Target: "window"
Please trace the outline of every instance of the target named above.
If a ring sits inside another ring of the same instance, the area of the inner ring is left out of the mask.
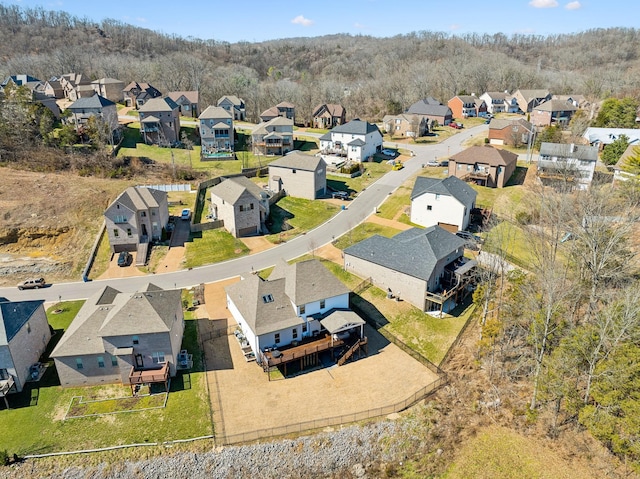
[[[152,360],[154,364],[161,364],[165,363],[165,357],[164,352],[154,352],[152,355]]]
[[[83,362],[81,358],[76,358],[76,365],[77,369],[83,369]]]
[[[306,306],[305,305],[301,305],[299,309],[300,309],[300,315],[305,314],[306,310]]]
[[[117,357],[113,356],[111,358],[111,363],[112,367],[116,367],[118,366],[118,362]]]
[[[133,336],[132,339],[132,344],[134,345],[138,345],[139,343],[139,337],[137,336]]]
[[[132,236],[132,232],[131,228],[127,228],[127,236],[130,237]]]
[[[98,358],[97,356],[97,360],[98,366],[99,368],[103,368],[105,367],[104,358],[103,356],[99,356]]]
[[[277,344],[281,343],[280,342],[280,335],[279,333],[275,333],[274,336],[274,342]]]
[[[114,222],[118,224],[119,223],[126,223],[127,221],[127,219],[125,215],[116,215],[114,218]]]
[[[324,309],[326,305],[324,298],[323,300],[320,300],[320,309]]]
[[[435,200],[439,200],[441,195],[439,194],[435,194]]]
[[[272,295],[270,294],[266,294],[265,296],[264,294],[262,298],[264,303],[269,303],[274,301],[274,299]]]
[[[427,211],[432,211],[432,205],[427,205]]]
[[[239,205],[239,211],[241,212],[245,211],[244,205]]]
[[[250,205],[250,209],[253,210],[254,210],[254,205],[252,202]]]
[[[303,334],[307,332],[308,328],[306,323],[302,325],[302,332]]]
[[[292,169],[292,173],[295,174],[296,173],[296,169]]]
[[[295,341],[298,337],[298,335],[297,328],[294,328],[292,332],[292,337]]]
[[[146,212],[144,211],[141,212],[141,217],[146,217]]]
[[[119,236],[119,231],[118,229],[114,229],[113,232],[115,238],[118,238]]]

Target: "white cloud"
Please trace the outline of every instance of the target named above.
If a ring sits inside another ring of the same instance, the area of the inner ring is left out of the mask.
[[[147,21],[147,19],[143,17],[137,17],[136,20],[137,21],[140,23],[146,23]]]
[[[355,28],[358,29],[365,29],[366,27],[365,25],[358,22],[357,21],[354,25]]]
[[[529,5],[535,8],[554,8],[558,6],[558,4],[557,0],[533,0],[529,2]]]
[[[580,2],[578,1],[573,1],[567,4],[566,3],[565,9],[570,10],[576,10],[581,8],[582,6]]]
[[[454,31],[459,29],[462,27],[458,24],[453,24],[449,26],[450,30]]]
[[[307,27],[307,26],[311,26],[314,22],[311,20],[306,18],[302,15],[299,15],[290,21],[292,22],[290,23],[297,24]]]

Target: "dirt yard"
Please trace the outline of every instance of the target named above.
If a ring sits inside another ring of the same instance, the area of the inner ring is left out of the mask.
[[[368,356],[339,367],[332,365],[284,379],[271,381],[256,362],[246,362],[235,337],[226,335],[205,342],[205,354],[208,378],[216,428],[224,435],[232,435],[355,413],[391,405],[405,400],[422,388],[438,379],[430,370],[404,353],[372,329],[366,325],[364,334],[369,338]],[[225,306],[224,286],[238,280],[234,279],[216,284],[208,284],[205,288],[205,306],[198,311],[201,317],[214,318],[204,320],[198,324],[201,335],[212,329],[222,329],[233,326],[235,322]]]

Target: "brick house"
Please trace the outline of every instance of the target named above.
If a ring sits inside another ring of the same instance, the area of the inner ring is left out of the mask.
[[[488,145],[483,146],[472,146],[449,158],[448,171],[449,176],[455,176],[466,181],[472,181],[479,185],[494,188],[503,188],[515,171],[518,156],[515,154],[506,150],[498,149]]]
[[[484,100],[472,94],[473,95],[458,95],[452,98],[448,101],[448,105],[452,112],[454,118],[480,117],[487,115],[487,105]]]
[[[166,147],[172,145],[180,139],[180,107],[169,97],[162,98],[152,98],[139,107],[140,129],[141,136],[146,144],[153,144]]]
[[[235,237],[242,237],[256,235],[266,231],[265,223],[269,214],[269,194],[243,175],[225,179],[212,188],[210,193],[211,203],[211,209],[213,217],[224,222],[224,228]]]
[[[530,138],[534,133],[534,126],[523,118],[513,119],[501,119],[493,118],[489,124],[488,137],[490,145],[500,145],[519,146],[528,144]]]

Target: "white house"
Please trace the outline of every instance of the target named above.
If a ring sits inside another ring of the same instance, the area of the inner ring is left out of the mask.
[[[320,138],[320,148],[321,152],[331,154],[338,154],[346,157],[350,160],[359,162],[366,161],[373,155],[381,150],[383,141],[383,137],[377,126],[361,120],[356,119],[334,128],[328,133],[324,135]]]
[[[582,135],[592,146],[598,146],[600,150],[605,146],[612,143],[624,135],[628,138],[628,143],[635,146],[640,145],[640,129],[618,128],[608,128],[588,127]]]
[[[263,351],[273,348],[280,348],[319,337],[322,330],[327,329],[330,333],[352,329],[358,329],[361,338],[363,321],[349,309],[349,289],[317,260],[308,260],[290,264],[282,261],[276,265],[268,279],[263,279],[258,275],[248,275],[241,281],[226,287],[227,306],[240,328],[248,345],[260,363]],[[338,316],[340,324],[336,327]]]
[[[501,113],[517,113],[519,109],[518,103],[516,98],[505,91],[506,92],[486,92],[478,97],[483,100],[484,100],[487,106],[487,112],[492,114]]]
[[[411,222],[426,227],[438,225],[451,232],[465,230],[469,224],[471,211],[475,206],[477,192],[464,181],[454,176],[443,179],[424,177],[417,177],[411,196]]]
[[[539,159],[537,163],[537,170],[539,177],[555,180],[569,181],[573,183],[575,188],[580,190],[584,190],[588,189],[593,179],[596,165],[598,158],[598,147],[572,144],[560,144],[543,142],[541,145]]]

